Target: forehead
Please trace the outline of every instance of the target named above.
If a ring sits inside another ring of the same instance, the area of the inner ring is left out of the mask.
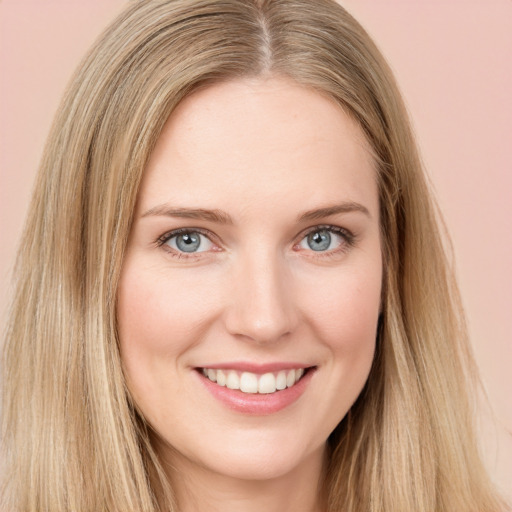
[[[156,202],[183,201],[187,203],[201,202],[202,207],[219,207],[218,202],[249,205],[257,197],[272,201],[286,194],[290,198],[299,198],[303,201],[337,201],[341,199],[361,200],[370,193],[376,194],[376,177],[375,166],[366,140],[358,124],[332,100],[317,92],[285,79],[272,78],[268,79],[248,79],[215,84],[195,92],[180,103],[166,123],[145,171],[139,199],[140,208],[154,207]]]

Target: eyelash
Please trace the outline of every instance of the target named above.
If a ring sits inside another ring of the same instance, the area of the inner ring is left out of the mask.
[[[300,234],[298,242],[294,243],[293,248],[297,247],[302,241],[312,233],[319,232],[324,230],[339,236],[343,239],[339,247],[332,250],[315,252],[314,250],[306,251],[312,253],[310,257],[319,258],[333,257],[341,253],[345,253],[352,247],[356,245],[357,239],[356,235],[344,228],[338,226],[328,225],[317,225],[308,229]],[[171,256],[179,259],[184,258],[190,259],[199,257],[204,251],[197,253],[192,252],[188,253],[177,251],[169,247],[165,248],[165,244],[172,238],[184,234],[199,233],[207,238],[213,243],[214,236],[210,231],[199,228],[181,228],[167,232],[158,238],[155,243],[157,247],[162,247]]]
[[[294,244],[294,248],[298,245],[307,237],[311,234],[325,230],[341,237],[342,241],[339,247],[328,251],[320,251],[316,252],[313,250],[307,251],[311,253],[310,257],[319,258],[326,258],[335,257],[342,253],[346,253],[351,248],[355,246],[357,242],[357,238],[355,234],[345,228],[331,225],[317,225],[301,233],[299,243]]]
[[[197,258],[203,252],[197,253],[188,253],[176,251],[169,247],[165,249],[165,245],[170,239],[179,235],[198,233],[206,237],[211,241],[215,238],[213,234],[209,231],[199,228],[179,228],[166,233],[159,237],[156,241],[156,247],[162,247],[170,256],[177,258]]]

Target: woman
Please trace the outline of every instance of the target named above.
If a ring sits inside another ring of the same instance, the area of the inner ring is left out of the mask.
[[[393,511],[503,510],[478,457],[472,423],[471,386],[475,378],[458,297],[436,225],[436,210],[428,191],[401,99],[388,67],[365,32],[340,6],[327,0],[239,1],[160,1],[137,2],[118,18],[87,56],[66,95],[50,135],[20,251],[17,289],[4,358],[3,441],[7,467],[2,504],[6,510],[222,510]]]

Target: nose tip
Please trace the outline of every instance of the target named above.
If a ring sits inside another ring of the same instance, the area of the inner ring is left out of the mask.
[[[266,344],[276,342],[292,332],[295,328],[297,317],[291,288],[288,281],[287,273],[275,265],[260,265],[255,268],[247,269],[239,274],[233,283],[230,307],[226,315],[226,328],[231,334],[259,344]]]
[[[229,330],[233,334],[259,344],[267,344],[276,342],[292,331],[288,327],[288,322],[285,316],[279,316],[275,311],[272,316],[257,313],[258,308],[254,308],[250,318],[246,315],[239,315],[240,323]]]

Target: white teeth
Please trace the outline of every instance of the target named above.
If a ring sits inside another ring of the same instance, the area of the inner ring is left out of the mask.
[[[266,373],[260,377],[258,385],[258,392],[262,394],[267,394],[276,392],[276,379],[272,373]]]
[[[233,370],[228,373],[226,381],[226,387],[230,389],[236,389],[234,390],[240,389],[240,379],[238,375],[235,370],[234,372]]]
[[[258,393],[258,379],[256,375],[252,373],[248,372],[244,372],[241,376],[240,381],[240,390],[245,393]]]
[[[221,386],[225,386],[226,384],[226,380],[227,380],[225,372],[222,370],[217,370],[217,381],[216,379],[217,384]]]
[[[277,390],[282,390],[286,388],[287,382],[286,375],[285,371],[280,371],[277,375],[276,382],[276,386]]]
[[[240,373],[234,370],[229,370],[202,368],[200,372],[212,382],[216,382],[220,386],[226,386],[227,388],[253,394],[270,394],[291,387],[298,382],[305,372],[303,368],[289,370],[287,371],[283,370],[276,373],[269,372],[261,375],[250,372],[246,372]]]

